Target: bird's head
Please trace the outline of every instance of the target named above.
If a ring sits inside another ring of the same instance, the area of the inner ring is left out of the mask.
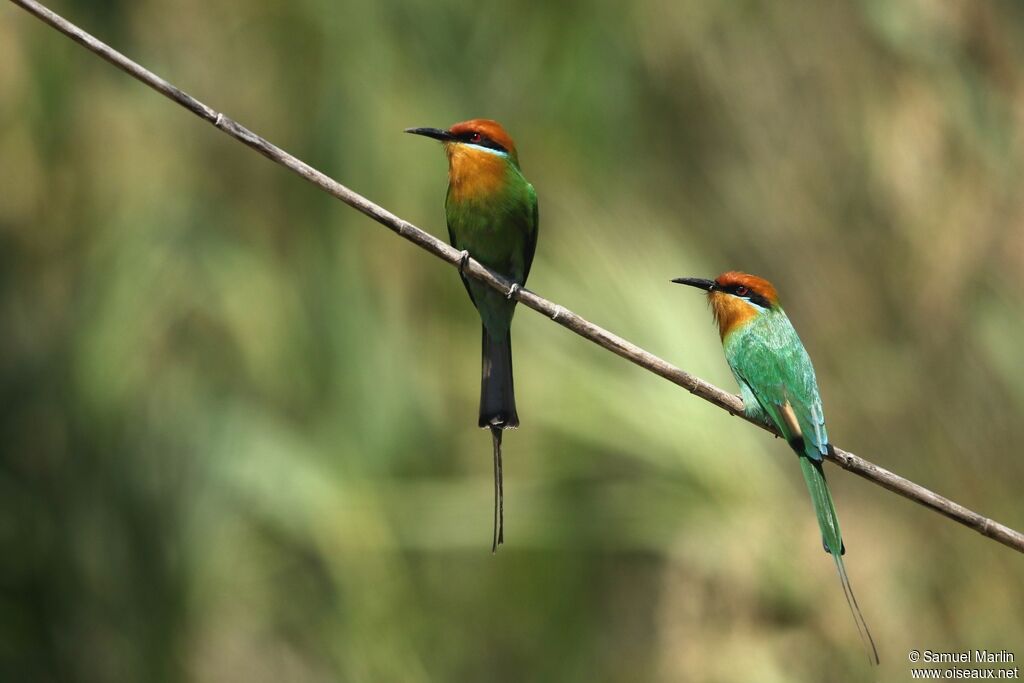
[[[448,154],[450,165],[485,161],[496,156],[510,161],[518,167],[518,155],[513,140],[498,122],[488,119],[474,119],[455,124],[446,130],[434,128],[409,128],[405,132],[437,139],[443,143]]]
[[[781,310],[776,289],[770,282],[760,277],[736,271],[730,271],[722,274],[713,280],[697,278],[677,278],[672,281],[705,290],[723,341],[731,331],[742,326],[761,315]]]

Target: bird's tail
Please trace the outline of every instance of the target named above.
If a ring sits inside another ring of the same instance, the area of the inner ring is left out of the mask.
[[[494,519],[492,549],[492,553],[496,552],[498,545],[503,544],[503,481],[501,447],[502,437],[502,429],[498,427],[491,427],[493,446],[494,472]]]
[[[842,540],[838,519],[830,492],[827,485],[822,467],[822,463],[801,455],[799,459],[803,475],[809,491],[822,534],[825,550],[830,553],[834,560],[847,602],[870,660],[875,664],[879,663],[877,648],[855,598],[842,557],[846,550]]]
[[[498,427],[500,429],[518,427],[519,423],[515,404],[510,331],[506,331],[502,338],[494,338],[484,327],[482,337],[482,372],[479,420],[479,427],[484,428]]]
[[[492,552],[503,542],[503,480],[501,443],[502,445],[502,429],[518,427],[519,421],[515,404],[510,331],[506,331],[502,338],[496,339],[484,327],[482,337],[482,369],[480,409],[478,425],[482,428],[489,428],[492,434],[494,469],[494,524]]]

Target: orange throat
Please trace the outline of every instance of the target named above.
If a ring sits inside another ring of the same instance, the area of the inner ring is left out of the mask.
[[[719,328],[720,336],[723,341],[732,332],[744,326],[757,316],[758,312],[754,306],[745,301],[721,292],[713,291],[707,293],[714,317]]]
[[[505,185],[508,161],[499,155],[465,145],[448,143],[445,146],[449,162],[449,195],[452,200],[459,202],[490,196],[500,191]]]

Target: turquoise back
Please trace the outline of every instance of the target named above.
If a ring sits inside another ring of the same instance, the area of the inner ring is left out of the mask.
[[[727,361],[740,386],[747,414],[754,418],[769,421],[775,425],[789,441],[794,436],[782,416],[781,409],[788,402],[794,410],[805,444],[805,455],[819,462],[827,451],[828,439],[822,405],[812,363],[796,331],[781,308],[763,311],[748,323],[730,332],[723,341]]]

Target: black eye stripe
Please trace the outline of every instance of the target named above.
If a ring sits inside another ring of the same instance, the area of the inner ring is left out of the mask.
[[[771,308],[771,303],[767,298],[742,285],[733,285],[728,287],[722,288],[722,291],[747,300],[754,304],[763,308]],[[746,289],[746,294],[740,294],[739,289]]]
[[[472,144],[496,150],[502,152],[506,153],[509,151],[501,145],[492,140],[486,136],[475,131],[470,131],[459,136],[459,140],[468,144]],[[480,139],[478,140],[473,140],[473,137],[479,135]]]
[[[756,305],[766,309],[771,308],[771,303],[765,297],[752,293],[748,296],[748,300],[752,303]]]

